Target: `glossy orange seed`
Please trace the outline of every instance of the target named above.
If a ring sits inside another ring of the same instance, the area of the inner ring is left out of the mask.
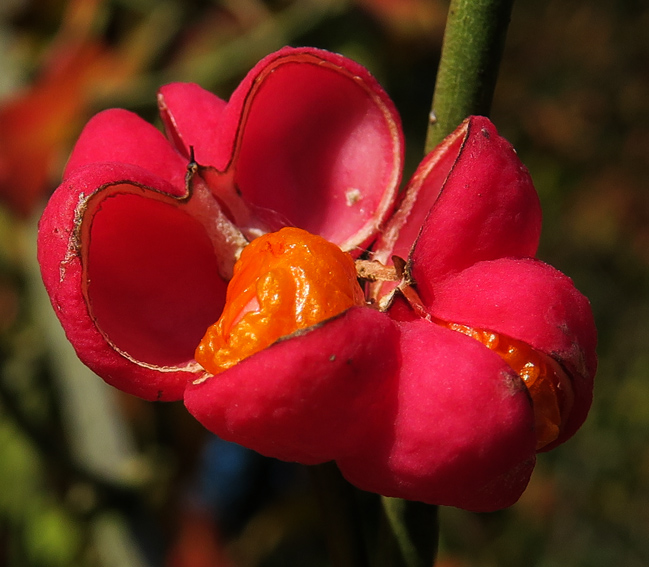
[[[195,358],[210,374],[217,374],[271,345],[280,338],[334,316],[353,306],[365,304],[364,294],[357,280],[355,265],[351,256],[323,238],[294,227],[286,227],[277,232],[264,235],[251,242],[243,251],[234,268],[233,276],[227,288],[225,305],[219,320],[209,328],[195,352]]]
[[[568,377],[558,365],[549,357],[535,351],[525,343],[488,331],[453,323],[442,323],[447,327],[476,339],[495,352],[519,375],[527,387],[533,402],[537,440],[537,451],[558,438],[563,421],[572,403],[572,389]]]

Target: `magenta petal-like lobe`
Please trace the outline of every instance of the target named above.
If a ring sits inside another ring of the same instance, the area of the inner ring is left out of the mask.
[[[381,427],[370,432],[365,443],[360,445],[356,453],[339,458],[337,462],[345,477],[360,488],[386,495],[479,511],[490,511],[508,506],[517,500],[527,484],[535,461],[535,437],[531,402],[524,384],[498,356],[474,340],[425,320],[402,324],[401,345],[402,355],[395,415],[386,414]]]
[[[185,191],[185,175],[188,161],[174,150],[161,132],[132,112],[120,109],[109,109],[94,116],[85,127],[78,140],[68,161],[64,174],[64,181],[79,168],[89,164],[105,162],[129,164],[138,166],[169,182],[174,187],[166,189],[181,197]]]
[[[422,298],[427,303],[434,295],[434,285],[448,275],[466,268],[479,261],[509,256],[523,257],[535,255],[541,230],[541,212],[538,197],[527,170],[520,161],[511,145],[499,135],[492,123],[484,117],[471,117],[465,124],[467,133],[455,163],[423,225],[410,257],[412,274]],[[428,175],[416,174],[416,178],[425,185],[429,179],[436,184],[440,181],[432,168]],[[419,168],[427,169],[426,159]]]
[[[411,249],[431,208],[437,200],[447,178],[458,158],[464,144],[471,121],[475,121],[476,117],[470,117],[459,127],[428,154],[417,169],[402,195],[398,207],[383,230],[373,249],[372,258],[386,264],[391,264],[391,258],[394,254],[405,260],[409,255]]]
[[[364,307],[355,307],[336,318],[280,341],[220,374],[208,377],[204,382],[188,385],[185,395],[185,406],[204,426],[224,439],[236,442],[263,454],[284,460],[312,464],[328,461],[358,445],[368,430],[375,428],[385,419],[384,406],[393,400],[395,378],[399,362],[397,326],[380,312]]]
[[[213,165],[220,162],[221,158],[215,152],[215,138],[219,136],[221,116],[227,103],[212,93],[193,83],[171,83],[160,88],[158,95],[158,105],[167,135],[178,151],[189,159],[190,153],[190,147],[193,148],[195,160],[202,165]]]
[[[144,398],[168,400],[181,398],[186,382],[201,371],[193,359],[194,350],[206,328],[218,318],[224,301],[226,283],[219,275],[213,246],[203,226],[183,210],[179,200],[173,196],[174,187],[140,168],[123,164],[98,164],[78,169],[69,176],[50,199],[40,223],[38,249],[43,279],[56,313],[81,360],[108,382],[125,391]]]
[[[574,403],[568,422],[563,426],[560,438],[546,448],[550,448],[564,441],[574,433],[584,421],[592,400],[593,379],[596,368],[596,331],[589,301],[574,287],[571,279],[552,267],[536,259],[502,259],[479,263],[439,284],[435,289],[435,297],[430,307],[431,313],[441,319],[493,331],[521,341],[557,360],[566,370],[572,381],[574,392]]]
[[[291,224],[320,235],[348,250],[353,250],[373,237],[391,210],[396,197],[401,175],[403,147],[400,121],[392,102],[366,69],[341,56],[320,50],[285,48],[260,62],[233,95],[225,112],[226,131],[232,113],[240,109],[240,123],[233,162],[234,181],[246,201],[257,207],[277,212]]]

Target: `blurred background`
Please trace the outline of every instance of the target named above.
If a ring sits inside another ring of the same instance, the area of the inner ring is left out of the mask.
[[[341,52],[367,66],[391,95],[402,116],[407,138],[407,178],[421,158],[448,2],[439,0],[5,0],[0,3],[0,567],[245,567],[287,565],[327,565],[326,546],[308,476],[302,468],[264,458],[210,436],[177,404],[150,404],[111,390],[77,362],[59,329],[40,284],[34,246],[36,222],[83,124],[94,113],[112,105],[127,108],[156,123],[156,87],[169,81],[194,81],[225,98],[259,58],[285,45],[311,45]],[[529,488],[516,506],[495,514],[473,514],[450,508],[442,509],[439,567],[575,566],[649,566],[649,214],[649,5],[641,0],[516,0],[492,113],[493,120],[530,169],[544,206],[545,224],[539,256],[568,274],[591,300],[600,332],[599,367],[593,409],[585,426],[568,444],[541,456]]]

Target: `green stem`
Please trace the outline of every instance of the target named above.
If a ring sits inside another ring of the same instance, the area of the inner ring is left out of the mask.
[[[429,152],[451,132],[470,114],[489,115],[498,72],[514,0],[451,0],[433,100],[425,151]]]
[[[386,522],[387,532],[382,539],[382,547],[379,567],[430,567],[434,565],[437,551],[438,539],[438,507],[416,502],[407,501],[395,498],[381,497]]]

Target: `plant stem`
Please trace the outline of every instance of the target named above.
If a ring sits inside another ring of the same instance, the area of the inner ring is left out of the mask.
[[[434,565],[438,542],[438,507],[416,502],[407,501],[396,498],[381,497],[388,532],[382,539],[383,547],[379,563],[380,567],[430,567]]]
[[[425,149],[426,153],[430,152],[443,138],[451,132],[470,114],[489,115],[498,72],[514,0],[451,0],[436,83]]]

